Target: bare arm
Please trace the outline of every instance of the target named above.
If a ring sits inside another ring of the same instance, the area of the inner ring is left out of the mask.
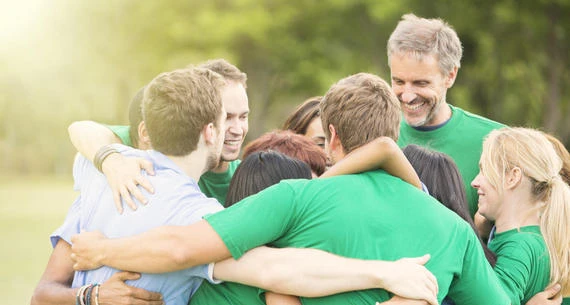
[[[105,145],[116,143],[122,143],[120,139],[108,128],[98,123],[91,121],[75,121],[68,127],[68,131],[70,139],[75,148],[84,156],[92,162],[95,155],[98,150]]]
[[[70,245],[61,239],[54,249],[45,271],[32,296],[31,305],[76,305],[76,296],[78,288],[71,288],[71,284],[74,276],[73,263],[70,257],[71,251]],[[141,275],[127,272],[119,272],[114,275],[99,287],[99,304],[104,305],[117,304],[121,305],[132,304],[138,304],[157,305],[162,304],[162,298],[160,294],[129,286],[124,283],[124,281],[138,279]]]
[[[308,297],[319,297],[348,291],[378,288],[383,288],[392,292],[410,298],[425,299],[437,305],[437,279],[423,265],[428,261],[429,256],[413,259],[405,259],[394,262],[345,258],[318,249],[281,248],[258,247],[249,251],[238,260],[230,259],[215,264],[214,271],[214,277],[221,280],[237,282],[266,289],[278,293]]]
[[[383,169],[392,175],[398,177],[420,189],[422,188],[420,180],[417,174],[401,150],[392,138],[385,137],[380,137],[361,147],[354,150],[324,173],[321,177],[328,177],[346,174],[356,173],[379,168]]]
[[[60,240],[54,249],[43,274],[32,296],[31,305],[75,305],[75,296],[77,292],[77,288],[70,288],[74,276],[73,263],[70,258],[69,254],[71,253],[70,245],[64,241]]]
[[[75,262],[73,267],[77,270],[95,269],[103,265],[107,265],[116,269],[150,273],[161,273],[181,270],[202,264],[219,261],[230,257],[229,251],[219,236],[204,219],[194,224],[187,226],[167,226],[159,227],[141,234],[130,237],[112,239],[108,239],[99,232],[87,232],[72,236],[72,257]]]
[[[121,198],[135,211],[137,207],[131,197],[132,196],[144,204],[147,200],[136,186],[140,185],[148,191],[152,193],[154,190],[148,180],[141,175],[142,168],[152,175],[154,174],[153,166],[151,162],[142,158],[128,158],[117,153],[113,153],[103,160],[102,167],[104,173],[112,190],[115,204],[119,212],[122,213],[123,209]],[[98,123],[91,121],[79,121],[71,124],[68,128],[68,132],[72,143],[78,151],[90,161],[94,163],[94,157],[99,150],[106,145],[118,143],[121,144],[121,139],[114,134],[110,129]]]

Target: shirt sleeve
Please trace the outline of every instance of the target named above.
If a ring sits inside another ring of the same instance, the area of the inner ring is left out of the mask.
[[[59,239],[62,239],[71,245],[71,236],[80,233],[80,205],[81,197],[79,196],[74,202],[70,208],[67,214],[63,224],[53,232],[50,236],[50,241],[54,249]]]
[[[530,272],[529,266],[532,266],[531,259],[527,245],[524,243],[520,243],[516,244],[506,245],[497,254],[497,261],[494,270],[504,290],[510,298],[513,305],[519,305],[524,298],[524,293],[528,285]]]
[[[456,304],[469,305],[490,304],[505,305],[512,304],[503,290],[493,270],[487,261],[481,246],[478,240],[471,230],[463,261],[463,267],[461,273],[455,277],[450,288],[448,295]]]
[[[131,146],[132,148],[133,145],[130,138],[130,126],[118,125],[105,125],[105,127],[109,128],[122,142],[124,145]]]
[[[270,187],[255,195],[248,197],[227,209],[218,213],[205,217],[205,218],[221,238],[234,258],[238,259],[247,251],[258,246],[266,244],[275,240],[284,235],[292,225],[295,218],[295,209],[294,192],[291,186],[282,182],[278,184]]]

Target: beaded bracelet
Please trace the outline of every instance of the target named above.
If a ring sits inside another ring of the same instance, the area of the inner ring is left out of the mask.
[[[96,168],[102,173],[103,173],[103,171],[102,166],[105,159],[110,155],[114,153],[118,153],[118,151],[110,145],[105,145],[98,150],[93,159],[93,162]]]

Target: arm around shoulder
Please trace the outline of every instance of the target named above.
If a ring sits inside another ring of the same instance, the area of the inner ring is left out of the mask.
[[[97,151],[104,145],[116,143],[122,143],[120,139],[108,128],[94,121],[75,121],[68,127],[68,131],[70,139],[75,148],[84,156],[92,162]]]

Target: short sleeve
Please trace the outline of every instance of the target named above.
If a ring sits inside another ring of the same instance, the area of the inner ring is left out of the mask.
[[[448,295],[456,304],[469,305],[491,304],[504,305],[511,304],[509,299],[503,290],[493,270],[487,261],[481,246],[478,240],[471,230],[463,260],[463,267],[461,272],[453,280]]]
[[[282,236],[289,228],[295,218],[294,192],[291,186],[286,183],[282,182],[278,184],[270,187],[255,195],[248,197],[227,209],[218,213],[209,216],[205,218],[221,238],[235,259],[239,258],[247,251],[258,246],[266,244],[275,240]]]
[[[133,144],[130,138],[130,126],[120,125],[104,125],[108,128],[119,138],[124,145],[131,146],[132,148]]]
[[[51,243],[54,249],[59,239],[62,239],[71,245],[71,236],[80,233],[80,205],[81,197],[79,196],[74,202],[70,208],[67,214],[63,224],[58,228],[50,235],[50,239]]]

